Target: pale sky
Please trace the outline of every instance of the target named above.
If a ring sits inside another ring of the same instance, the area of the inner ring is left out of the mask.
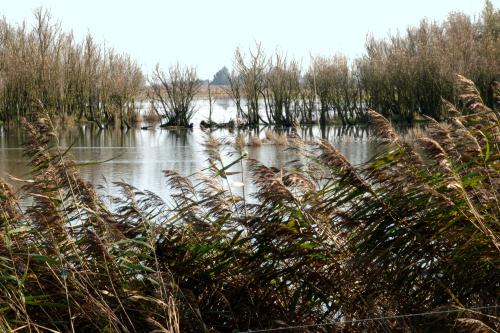
[[[377,37],[384,37],[391,33],[405,30],[407,26],[417,24],[423,17],[442,22],[451,11],[461,11],[471,15],[479,15],[484,5],[484,0],[276,0],[145,0],[140,1],[94,0],[79,1],[61,0],[0,0],[0,13],[13,23],[25,20],[31,24],[33,9],[41,6],[50,10],[53,18],[61,23],[64,30],[72,30],[79,41],[89,31],[100,41],[120,52],[129,53],[141,66],[147,75],[158,62],[163,69],[176,62],[197,67],[200,78],[212,78],[213,74],[224,65],[231,69],[235,47],[239,47],[246,51],[256,41],[260,41],[267,53],[279,50],[302,62],[304,67],[309,63],[310,55],[331,55],[339,51],[351,58],[362,55],[367,34],[372,34]],[[495,7],[499,8],[500,0],[493,0]]]

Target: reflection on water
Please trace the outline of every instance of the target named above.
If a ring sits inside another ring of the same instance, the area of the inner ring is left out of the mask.
[[[189,175],[207,166],[203,143],[205,135],[197,126],[191,130],[149,130],[131,129],[125,132],[118,129],[107,129],[101,130],[91,125],[82,125],[70,130],[60,131],[60,144],[65,147],[72,145],[71,152],[77,163],[104,162],[79,167],[83,177],[95,184],[100,184],[123,181],[142,189],[150,190],[165,198],[169,195],[162,171],[168,169],[175,170],[184,175]],[[331,142],[354,164],[364,163],[373,156],[379,144],[370,139],[370,130],[363,126],[350,127],[332,126],[324,128],[314,126],[300,128],[299,133],[305,141],[321,137]],[[8,174],[22,179],[29,177],[29,170],[26,159],[23,157],[21,145],[24,139],[23,131],[18,129],[0,129],[0,177],[18,186],[17,182],[8,179]],[[266,144],[257,147],[247,146],[248,157],[256,159],[269,166],[282,167],[288,162],[302,158],[285,147]],[[232,108],[228,101],[216,103],[215,112],[217,122],[230,120]],[[226,130],[214,131],[212,135],[233,142],[237,133]],[[195,125],[204,117],[201,111],[194,120]],[[237,158],[224,155],[225,164]],[[113,187],[107,186],[109,193],[116,193]],[[248,182],[247,170],[243,170],[244,179]],[[266,137],[262,129],[258,135]],[[239,165],[233,170],[238,171]],[[239,181],[242,176],[237,176]]]

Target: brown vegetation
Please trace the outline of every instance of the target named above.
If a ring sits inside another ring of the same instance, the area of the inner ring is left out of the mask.
[[[236,194],[230,186],[231,166],[244,163],[246,154],[239,148],[228,153],[241,155],[228,165],[223,162],[221,149],[231,147],[207,136],[208,170],[192,177],[183,177],[174,171],[164,171],[173,194],[169,205],[154,194],[118,182],[123,194],[109,208],[97,195],[92,185],[82,180],[66,152],[59,148],[51,121],[45,110],[39,110],[34,123],[25,123],[28,139],[25,150],[33,170],[21,193],[33,202],[26,210],[20,210],[15,193],[0,180],[0,278],[1,331],[26,331],[189,332],[218,332],[276,329],[301,332],[347,331],[353,332],[489,330],[500,330],[498,315],[499,181],[498,112],[487,107],[471,81],[458,76],[457,89],[467,114],[461,114],[447,102],[448,113],[453,115],[443,124],[432,120],[414,147],[404,142],[380,113],[367,111],[384,143],[385,151],[367,164],[355,168],[332,144],[320,141],[304,168],[269,168],[254,160],[247,161],[256,191],[252,200]]]
[[[482,15],[476,19],[461,13],[453,13],[442,23],[423,21],[416,27],[409,27],[405,34],[397,34],[381,40],[369,37],[366,43],[366,54],[351,61],[341,54],[313,57],[309,69],[303,70],[296,61],[278,53],[267,55],[259,43],[245,55],[239,48],[235,51],[233,69],[228,78],[229,86],[215,88],[202,85],[194,70],[173,65],[167,74],[158,69],[153,72],[149,86],[145,88],[143,76],[137,64],[127,56],[118,54],[97,44],[90,35],[81,43],[75,42],[72,34],[61,32],[59,26],[51,22],[49,14],[40,9],[35,12],[36,24],[30,31],[24,24],[18,26],[10,25],[3,19],[0,23],[0,121],[9,122],[30,116],[34,103],[42,102],[52,117],[75,116],[78,121],[87,120],[95,122],[102,127],[119,119],[122,127],[128,127],[136,114],[136,102],[147,94],[153,101],[153,105],[169,125],[187,126],[193,111],[192,100],[195,95],[215,97],[224,94],[231,97],[236,105],[236,127],[254,127],[261,123],[292,127],[293,122],[325,125],[330,122],[339,122],[345,125],[369,121],[366,111],[369,107],[394,121],[409,122],[428,116],[438,120],[446,117],[441,106],[441,97],[456,103],[458,99],[453,82],[455,74],[465,75],[473,81],[487,106],[495,106],[493,82],[499,80],[500,36],[500,12],[487,0]],[[177,89],[170,89],[176,81]]]

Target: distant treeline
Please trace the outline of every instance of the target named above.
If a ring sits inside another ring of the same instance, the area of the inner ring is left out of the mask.
[[[27,28],[26,24],[16,25],[9,24],[5,19],[0,20],[0,121],[7,122],[29,116],[34,103],[42,103],[51,113],[60,116],[75,116],[80,120],[94,121],[100,125],[113,123],[118,115],[123,125],[127,125],[127,118],[133,113],[135,101],[144,85],[143,75],[138,65],[127,55],[117,54],[112,50],[96,43],[90,34],[81,42],[75,41],[72,33],[62,32],[60,26],[52,22],[49,12],[38,8],[35,12],[35,23],[31,29]]]
[[[419,26],[381,40],[369,37],[366,43],[366,54],[352,61],[340,54],[314,57],[309,67],[303,70],[297,61],[278,53],[267,56],[259,43],[247,55],[236,49],[232,71],[224,68],[215,75],[212,84],[228,83],[227,93],[235,101],[238,123],[253,126],[261,123],[290,126],[294,123],[317,123],[326,124],[334,120],[347,124],[369,121],[366,112],[369,107],[396,121],[413,122],[418,115],[426,115],[438,119],[442,119],[441,98],[457,102],[453,81],[455,73],[465,75],[474,81],[487,105],[494,108],[491,84],[500,78],[500,12],[487,0],[481,15],[476,19],[461,13],[451,13],[445,22],[439,23],[423,20]],[[120,119],[122,126],[128,126],[128,119],[135,119],[135,100],[145,98],[146,81],[138,65],[127,56],[118,54],[95,43],[89,34],[83,42],[75,42],[72,34],[62,33],[58,25],[51,24],[49,14],[40,9],[35,11],[36,23],[30,31],[24,24],[17,26],[10,25],[3,19],[0,24],[0,121],[16,120],[28,115],[32,104],[40,101],[52,114],[76,116],[77,119],[94,121],[103,126]],[[163,73],[157,66],[149,81],[148,98],[152,101],[152,110],[168,124],[181,125],[189,124],[193,109],[193,97],[201,87],[195,68],[176,66]]]

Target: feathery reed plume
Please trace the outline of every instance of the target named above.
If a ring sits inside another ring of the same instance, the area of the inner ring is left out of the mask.
[[[437,141],[427,137],[419,137],[418,141],[428,154],[430,158],[434,161],[439,168],[442,173],[449,175],[453,175],[452,167],[448,158],[448,154],[446,152],[442,147]],[[457,184],[450,184],[450,186],[460,186]]]
[[[166,170],[162,172],[167,179],[167,183],[170,187],[178,192],[182,193],[183,196],[191,195],[195,195],[196,192],[194,186],[191,181],[188,177],[181,176],[178,172],[171,170]]]
[[[294,202],[294,196],[283,183],[283,170],[275,169],[264,166],[259,161],[252,159],[248,159],[249,169],[252,173],[252,178],[259,187],[259,192],[257,193],[257,197],[262,200],[262,204],[281,201],[288,202]]]
[[[460,145],[460,154],[463,155],[468,153],[471,154],[477,154],[482,155],[482,150],[479,142],[466,126],[457,118],[451,118],[452,128],[454,129],[453,136],[458,139],[456,144]]]
[[[470,110],[473,115],[484,114],[484,117],[478,119],[486,120],[490,122],[490,124],[495,125],[498,121],[496,113],[488,107],[486,106],[481,97],[480,93],[477,89],[474,83],[470,80],[460,75],[457,75],[455,83],[459,86],[461,93],[459,97],[467,109]]]
[[[445,150],[447,154],[453,156],[457,161],[460,157],[459,151],[458,152],[454,141],[451,134],[451,127],[447,124],[440,123],[431,117],[424,116],[428,121],[428,126],[426,130],[426,134],[437,142],[439,142],[440,146]]]
[[[18,204],[17,199],[12,188],[0,178],[0,221],[2,221],[1,225],[3,225],[9,221],[15,221],[20,217],[20,213],[18,209]]]
[[[456,82],[461,92],[459,96],[465,104],[465,106],[473,111],[476,111],[476,107],[485,106],[479,92],[476,87],[473,81],[470,80],[461,75],[457,74],[455,83]]]
[[[17,231],[10,234],[11,251],[12,263],[23,263],[22,271],[14,271],[12,276],[25,276],[19,286],[19,294],[12,294],[10,309],[3,314],[11,324],[11,329],[30,327],[35,331],[42,329],[61,331],[103,330],[124,331],[152,330],[152,325],[148,324],[148,317],[158,322],[168,315],[161,299],[167,299],[170,294],[158,289],[165,285],[152,272],[144,258],[151,254],[152,247],[136,241],[147,237],[149,230],[142,225],[137,225],[131,213],[119,215],[112,214],[98,196],[93,186],[81,178],[67,151],[63,151],[59,148],[57,135],[43,106],[38,109],[36,120],[33,124],[25,122],[27,137],[25,152],[32,167],[32,181],[26,183],[22,189],[33,202],[25,211],[18,210],[17,217],[13,215],[11,199],[6,199],[11,194],[1,185],[1,194],[8,194],[1,204],[2,210],[8,214],[2,214]],[[31,304],[18,307],[15,300],[18,296],[27,300]],[[129,245],[126,250],[118,250],[125,242]],[[144,278],[154,284],[148,287],[144,284]],[[147,295],[142,298],[130,295]],[[4,305],[3,296],[0,296],[0,302]]]
[[[377,135],[381,138],[390,142],[391,143],[397,142],[399,139],[396,133],[390,123],[385,117],[378,113],[372,110],[368,110],[367,113],[374,125],[376,130]]]
[[[207,175],[201,174],[199,177],[204,187],[200,190],[201,198],[204,202],[204,207],[209,208],[208,214],[218,217],[229,215],[231,212],[233,207],[232,206],[237,198],[228,195],[222,184],[217,181],[217,178],[211,177]]]
[[[319,143],[319,147],[323,153],[318,157],[326,166],[336,173],[340,173],[340,178],[345,178],[345,181],[355,186],[363,188],[369,188],[367,184],[359,177],[358,172],[348,160],[330,143],[325,140],[321,140]]]
[[[315,191],[316,187],[312,180],[305,175],[301,173],[297,172],[287,172],[283,177],[283,184],[289,188],[297,189],[305,194]]]
[[[461,115],[461,114],[454,105],[450,102],[443,98],[441,98],[441,105],[445,112],[449,117],[457,117]]]

